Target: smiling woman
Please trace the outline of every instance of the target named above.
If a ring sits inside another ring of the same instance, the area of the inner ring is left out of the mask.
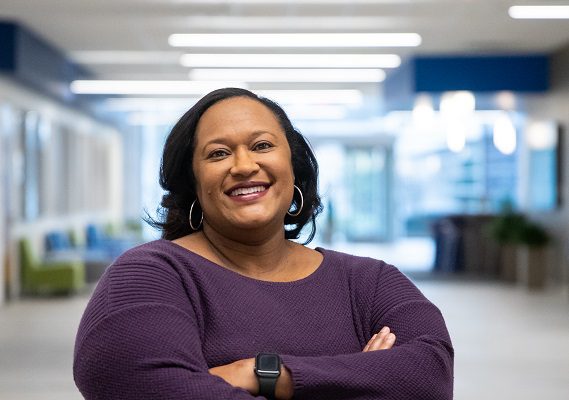
[[[452,399],[453,348],[441,314],[397,268],[378,260],[353,256],[319,248],[313,249],[289,240],[297,238],[305,225],[311,224],[310,240],[315,234],[315,218],[322,208],[317,191],[317,163],[309,145],[277,104],[243,89],[219,89],[204,97],[179,120],[165,143],[160,182],[166,193],[162,202],[164,220],[153,223],[162,230],[163,238],[128,251],[111,266],[98,285],[81,321],[75,348],[74,378],[85,399],[346,399]]]
[[[295,209],[300,210],[298,215],[292,216],[283,211],[284,224],[290,227],[285,233],[286,239],[296,239],[305,225],[310,224],[312,229],[307,242],[315,235],[315,219],[322,209],[317,190],[318,169],[316,160],[304,137],[296,130],[280,106],[268,99],[259,97],[244,89],[230,88],[215,91],[204,97],[182,117],[174,127],[165,144],[160,184],[167,193],[162,202],[164,221],[154,222],[155,226],[162,230],[164,239],[173,240],[193,232],[188,219],[191,206],[197,198],[201,181],[205,185],[210,184],[212,179],[197,179],[196,174],[206,171],[223,173],[223,167],[235,161],[239,163],[232,168],[238,174],[243,167],[250,168],[253,163],[252,156],[266,159],[270,164],[262,172],[266,180],[272,168],[281,163],[280,170],[287,167],[294,178],[294,183],[300,189],[293,194],[293,186],[288,188]],[[235,184],[247,187],[248,178],[232,178]],[[283,182],[278,181],[274,191],[282,190]],[[199,206],[195,203],[193,219],[197,217]],[[215,196],[214,192],[205,194],[204,199]],[[198,202],[201,207],[208,207],[207,202]],[[303,208],[299,207],[301,195],[304,201]],[[223,184],[227,186],[231,179],[227,178]],[[249,167],[242,162],[250,162]],[[244,145],[238,146],[243,139]],[[275,161],[275,155],[281,156]],[[196,230],[203,230],[200,225]]]

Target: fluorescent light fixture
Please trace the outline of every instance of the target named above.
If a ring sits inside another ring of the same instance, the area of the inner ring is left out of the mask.
[[[195,69],[189,72],[190,79],[198,81],[217,80],[232,80],[246,82],[382,82],[385,78],[385,72],[380,69]]]
[[[146,111],[159,111],[170,112],[173,110],[186,110],[193,106],[199,99],[199,97],[181,98],[165,98],[161,97],[139,98],[126,97],[124,98],[109,98],[102,102],[102,106],[108,111],[115,112]]]
[[[347,0],[231,0],[231,3],[240,4],[295,4],[299,5],[308,4],[306,5],[315,4],[336,4],[345,5]],[[431,2],[434,0],[351,0],[350,4],[402,4]],[[227,5],[228,1],[226,0],[176,0],[180,3],[205,4],[209,5],[216,4]]]
[[[350,89],[328,89],[317,90],[319,89],[307,90],[284,89],[282,90],[277,89],[273,90],[255,90],[255,94],[268,98],[281,104],[342,104],[352,106],[360,106],[363,102],[363,95],[360,90]]]
[[[375,15],[369,16],[296,16],[243,16],[209,15],[207,16],[192,16],[183,18],[184,26],[190,26],[194,32],[232,32],[299,32],[306,31],[319,32],[333,31],[356,32],[375,32],[379,26],[385,30],[398,29],[402,26],[414,26],[417,18],[411,17],[379,16]]]
[[[155,65],[170,64],[174,64],[179,61],[180,53],[176,51],[77,51],[71,53],[71,57],[76,61],[83,64],[123,64],[127,65],[144,64]]]
[[[274,48],[279,47],[399,47],[415,47],[421,44],[421,36],[416,33],[258,33],[232,33],[228,34],[218,33],[206,33],[202,34],[171,34],[168,41],[171,46],[178,47],[266,47]]]
[[[195,81],[173,81],[129,80],[76,80],[71,83],[70,88],[73,93],[78,94],[130,95],[203,95],[215,89],[227,87],[238,87],[247,88],[246,84],[242,82],[223,82],[209,81],[205,82]]]
[[[195,68],[213,67],[218,68],[395,68],[401,65],[401,59],[398,55],[392,54],[185,54],[180,57],[180,62],[183,66]]]
[[[530,5],[526,6],[514,6],[510,7],[508,12],[510,16],[515,19],[569,19],[569,5]]]

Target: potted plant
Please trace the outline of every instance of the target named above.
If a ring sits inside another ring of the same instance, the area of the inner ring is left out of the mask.
[[[517,261],[517,273],[519,281],[531,289],[542,289],[545,285],[547,271],[548,251],[548,246],[550,238],[547,232],[540,226],[531,222],[527,222],[522,227],[519,236],[519,241]]]
[[[490,225],[490,235],[498,245],[498,274],[501,279],[510,282],[515,282],[517,277],[517,262],[516,249],[520,239],[520,235],[524,227],[527,223],[526,218],[522,214],[514,212],[511,206],[505,205],[503,212],[493,220]]]

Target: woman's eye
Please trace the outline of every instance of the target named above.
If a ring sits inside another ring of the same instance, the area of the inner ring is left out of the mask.
[[[271,148],[272,146],[270,143],[266,142],[260,142],[254,146],[254,150],[265,150]]]
[[[223,150],[215,150],[209,154],[209,158],[220,158],[225,157],[228,153],[227,151]]]

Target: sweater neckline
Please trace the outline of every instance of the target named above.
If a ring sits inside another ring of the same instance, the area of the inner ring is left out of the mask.
[[[273,286],[292,286],[307,283],[317,278],[326,268],[329,263],[329,255],[326,249],[319,247],[314,248],[314,250],[322,254],[323,258],[318,267],[309,275],[303,278],[292,281],[270,281],[253,278],[229,269],[202,256],[192,251],[169,240],[163,239],[159,239],[158,241],[166,244],[171,247],[177,248],[177,251],[186,257],[197,259],[201,262],[215,268],[216,271],[240,279],[259,284]]]

